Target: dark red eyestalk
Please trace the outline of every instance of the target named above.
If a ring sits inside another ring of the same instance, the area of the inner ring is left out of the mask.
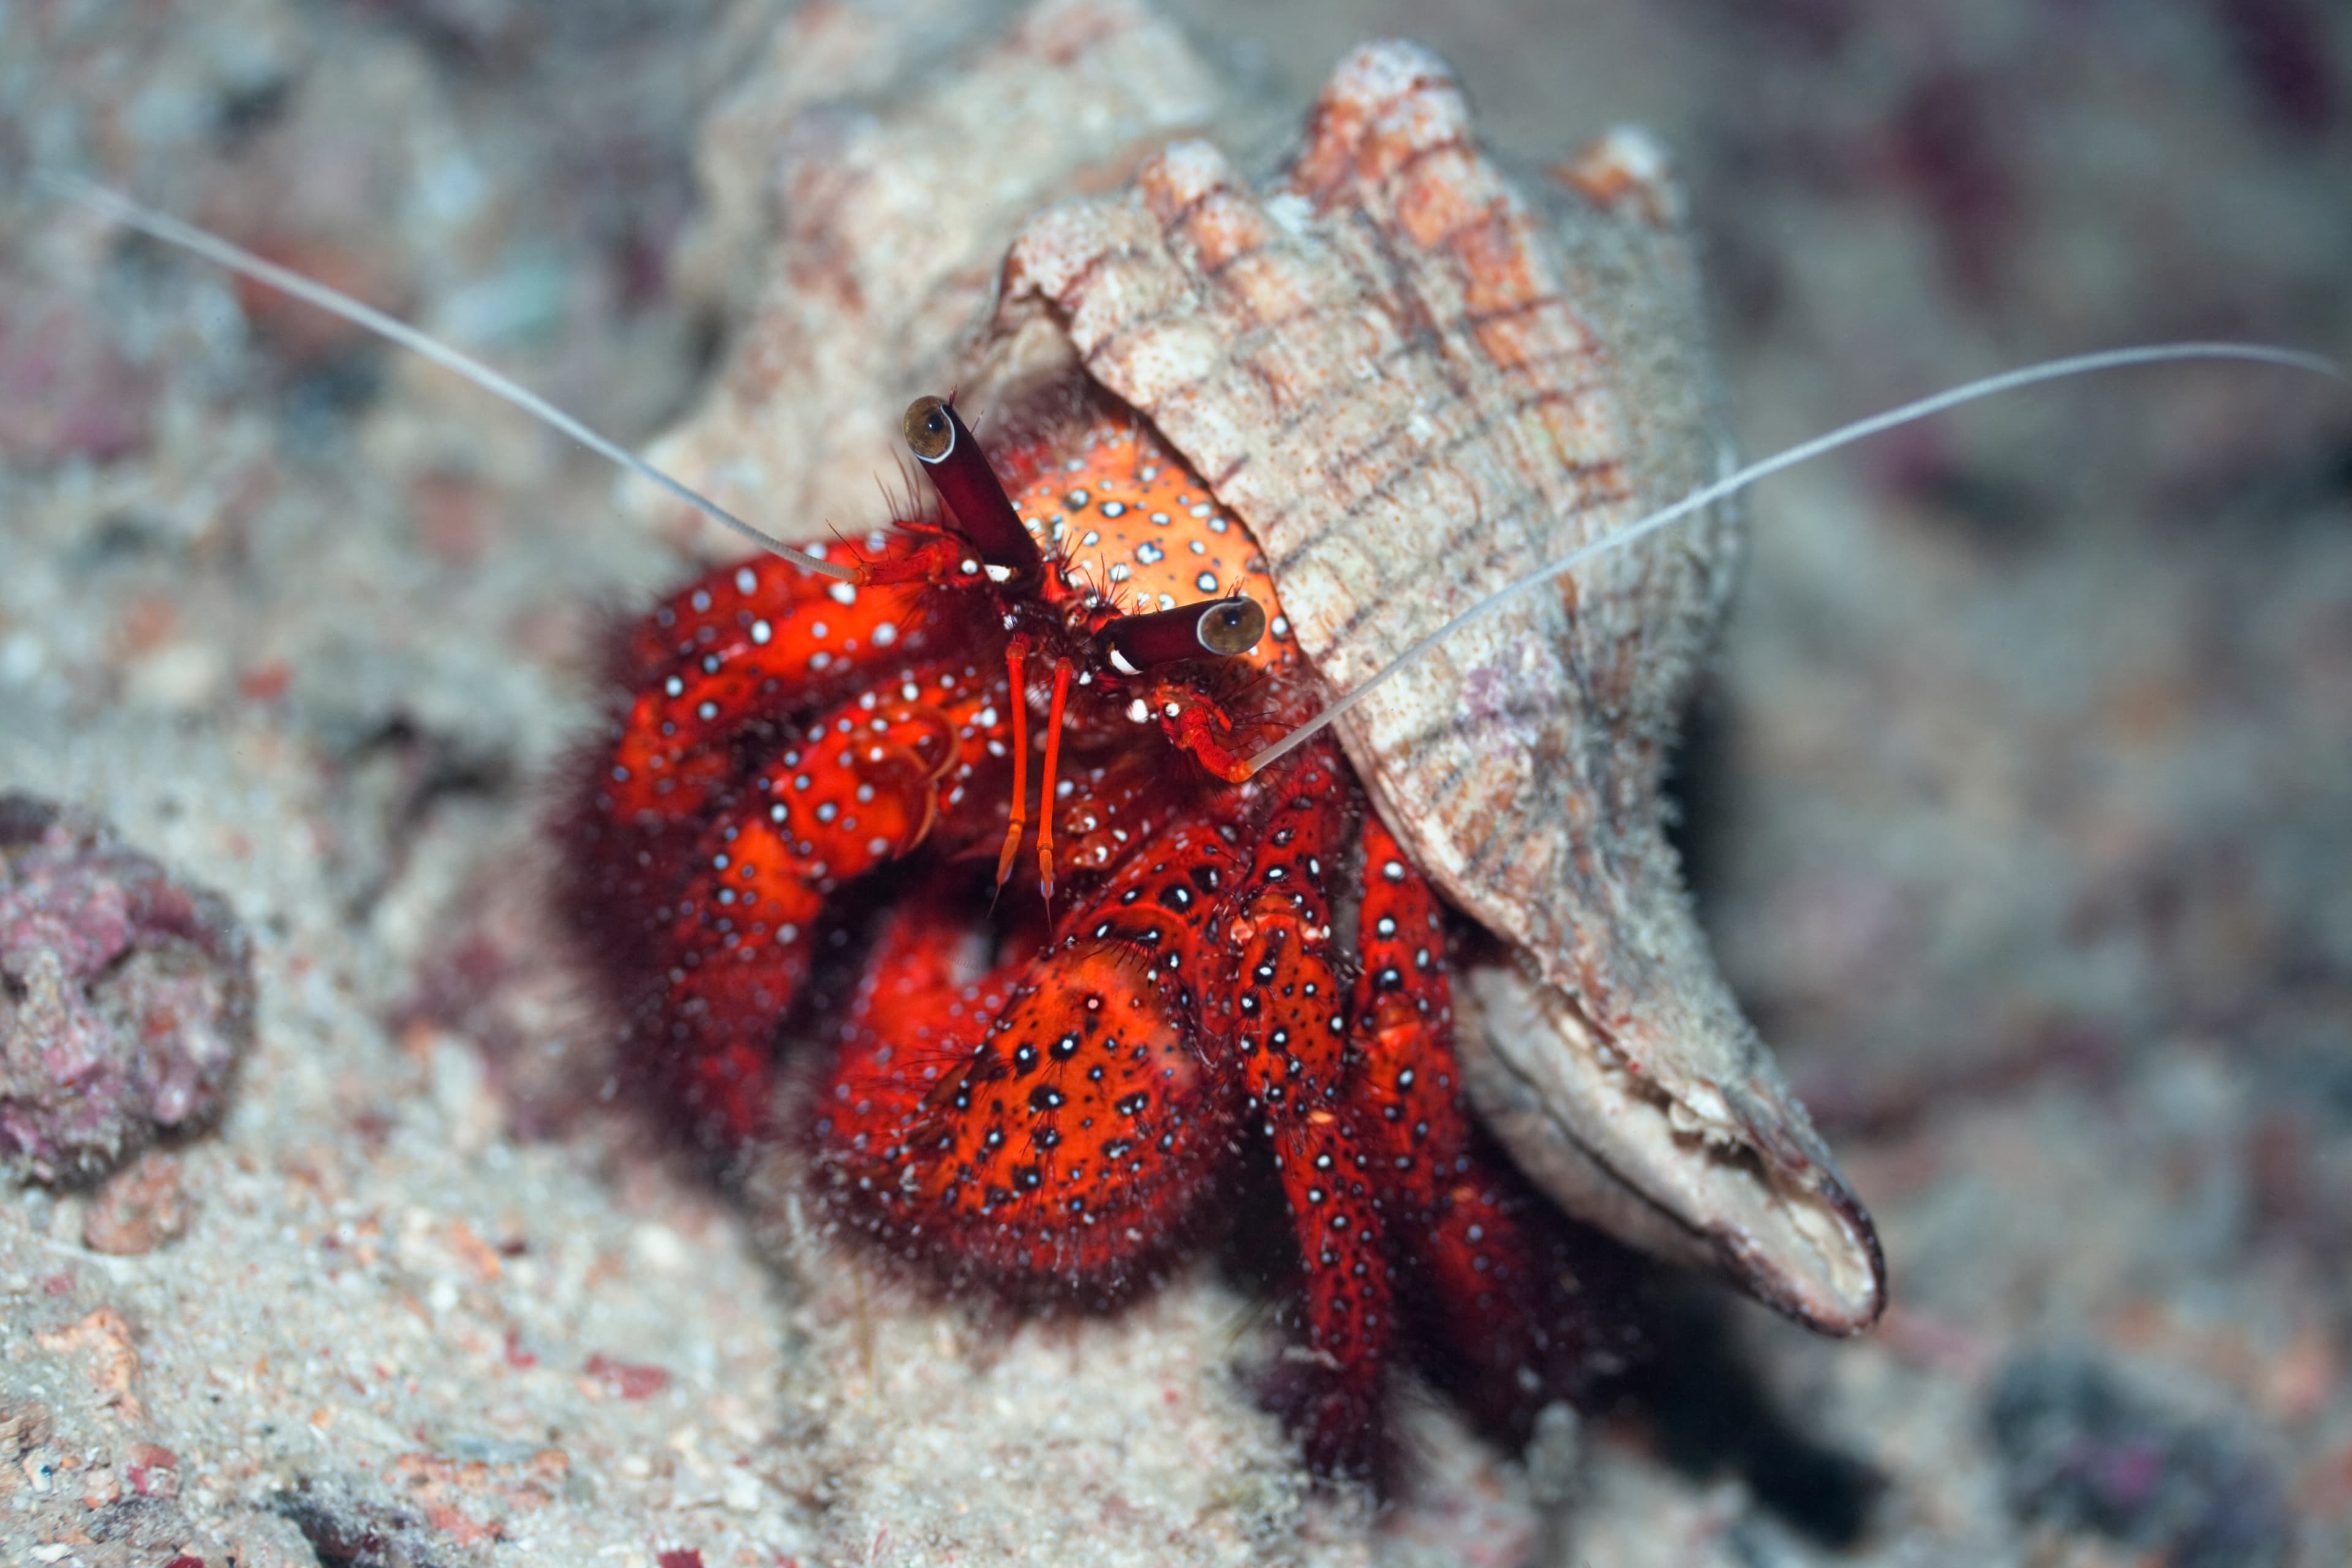
[[[901,428],[909,448],[924,467],[993,580],[1002,583],[1036,571],[1043,563],[1038,546],[1022,524],[1003,488],[978,444],[948,401],[936,396],[923,396],[908,406]]]
[[[1265,609],[1245,595],[1194,603],[1166,611],[1124,616],[1095,634],[1113,669],[1121,674],[1135,674],[1158,666],[1192,658],[1234,657],[1250,652],[1264,634],[1267,623]]]

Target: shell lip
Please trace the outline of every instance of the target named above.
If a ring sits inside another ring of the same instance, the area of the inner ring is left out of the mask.
[[[1720,1079],[1679,1096],[1631,1064],[1624,1042],[1603,1039],[1566,994],[1504,963],[1472,966],[1457,995],[1458,1046],[1469,1093],[1534,1181],[1571,1213],[1651,1255],[1721,1274],[1764,1304],[1818,1333],[1844,1338],[1868,1331],[1885,1311],[1888,1299],[1885,1257],[1873,1220],[1774,1069]]]

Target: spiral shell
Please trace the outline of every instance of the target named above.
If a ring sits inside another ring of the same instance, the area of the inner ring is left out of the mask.
[[[1727,464],[1675,192],[1652,143],[1618,132],[1527,196],[1476,147],[1460,89],[1441,60],[1412,44],[1379,43],[1343,60],[1320,95],[1287,170],[1257,190],[1206,142],[1181,142],[1148,162],[1124,193],[1048,209],[1013,243],[979,358],[992,384],[1071,363],[1151,418],[1257,540],[1302,647],[1336,691],[1349,689],[1494,588],[1699,486]],[[1664,832],[1659,782],[1690,679],[1726,602],[1739,536],[1736,514],[1723,507],[1683,529],[1607,556],[1454,635],[1341,721],[1343,742],[1388,823],[1446,895],[1509,950],[1472,972],[1464,1047],[1481,1111],[1562,1205],[1651,1250],[1715,1264],[1776,1308],[1831,1332],[1867,1327],[1884,1305],[1883,1266],[1870,1222],[1713,966]]]

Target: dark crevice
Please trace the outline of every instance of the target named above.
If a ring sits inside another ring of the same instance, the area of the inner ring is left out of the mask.
[[[1863,1541],[1888,1480],[1877,1468],[1805,1430],[1770,1396],[1753,1365],[1738,1352],[1720,1294],[1695,1287],[1664,1295],[1650,1326],[1657,1352],[1634,1384],[1633,1413],[1649,1428],[1666,1464],[1696,1479],[1733,1474],[1745,1482],[1761,1507],[1795,1530],[1829,1548],[1849,1551]]]

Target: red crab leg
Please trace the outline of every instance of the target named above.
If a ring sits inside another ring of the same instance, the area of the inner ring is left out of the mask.
[[[1465,1394],[1516,1438],[1524,1439],[1543,1404],[1563,1396],[1578,1402],[1613,1363],[1596,1325],[1612,1321],[1610,1301],[1623,1289],[1614,1250],[1559,1220],[1507,1164],[1476,1138],[1463,1105],[1451,1034],[1452,1014],[1443,923],[1433,892],[1377,817],[1368,814],[1363,832],[1363,894],[1359,915],[1360,973],[1353,989],[1350,1093],[1377,1152],[1381,1185],[1393,1194],[1398,1233],[1408,1238],[1416,1268],[1409,1277],[1419,1313],[1445,1351],[1466,1363]]]
[[[667,914],[667,929],[657,957],[666,976],[661,1001],[667,1035],[653,1043],[662,1075],[706,1146],[737,1148],[759,1129],[767,1115],[770,1057],[777,1026],[805,977],[817,919],[835,888],[913,849],[936,818],[938,791],[983,759],[986,732],[974,713],[992,698],[978,682],[936,668],[908,678],[918,689],[941,689],[940,702],[845,703],[812,727],[803,745],[785,752],[745,787],[741,804],[702,837]]]
[[[821,579],[772,558],[715,569],[666,601],[632,640],[623,658],[638,694],[619,724],[603,791],[611,817],[623,822],[677,822],[698,814],[736,766],[730,744],[750,722],[785,721],[869,678],[877,665],[903,665],[930,637],[915,612],[921,586],[860,586]]]
[[[1347,994],[1328,954],[1330,919],[1321,883],[1338,866],[1349,798],[1329,748],[1316,748],[1279,784],[1285,795],[1266,824],[1230,929],[1235,960],[1235,1047],[1245,1084],[1273,1149],[1304,1268],[1304,1334],[1309,1371],[1283,1393],[1311,1463],[1323,1470],[1360,1470],[1370,1462],[1377,1435],[1381,1368],[1392,1336],[1393,1282],[1377,1178],[1345,1091]]]
[[[1143,1282],[1151,1261],[1175,1248],[1226,1152],[1231,1100],[1198,1014],[1213,921],[1235,869],[1234,856],[1213,828],[1191,822],[1171,828],[1117,873],[1094,900],[1063,919],[1064,934],[1047,952],[978,981],[982,1001],[1019,975],[1001,1012],[962,1046],[955,1070],[940,1078],[929,1040],[909,1050],[877,1029],[849,1041],[820,1100],[819,1163],[861,1223],[948,1268],[1013,1289],[1077,1292],[1102,1300]],[[925,973],[919,931],[911,942],[886,943],[876,968]],[[919,1006],[942,995],[935,986],[916,999]]]
[[[1053,855],[1055,784],[1067,698],[1074,673],[1073,666],[1066,658],[1055,660],[1045,755],[1041,775],[1038,834],[1038,859],[1041,876],[1041,892],[1049,908],[1055,885]]]
[[[1025,662],[1028,647],[1025,637],[1014,637],[1008,645],[1005,655],[1011,694],[1009,705],[1013,767],[1011,812],[1006,835],[999,857],[995,883],[1000,889],[1008,879],[1025,825],[1027,758],[1028,754]]]
[[[1372,1114],[1367,1121],[1380,1145],[1384,1184],[1426,1216],[1435,1210],[1438,1193],[1464,1152],[1467,1128],[1454,1104],[1458,1094],[1451,1037],[1452,1012],[1441,918],[1433,894],[1375,814],[1368,813],[1362,832],[1362,895],[1359,913],[1360,973],[1351,995],[1353,1027],[1352,1096]]]
[[[1003,1006],[1024,963],[1011,963],[982,974],[974,959],[985,952],[992,933],[961,905],[955,888],[939,879],[896,906],[883,921],[856,994],[838,1027],[837,1056],[828,1084],[812,1110],[819,1146],[842,1145],[838,1166],[858,1165],[861,1184],[871,1179],[860,1163],[880,1138],[887,1141],[940,1082],[960,1070]]]
[[[760,556],[711,567],[665,596],[648,615],[632,623],[627,637],[616,640],[614,665],[605,672],[625,688],[635,690],[719,641],[734,639],[742,630],[741,612],[755,605],[758,613],[772,616],[789,614],[796,605],[824,603],[835,583],[773,556]]]

